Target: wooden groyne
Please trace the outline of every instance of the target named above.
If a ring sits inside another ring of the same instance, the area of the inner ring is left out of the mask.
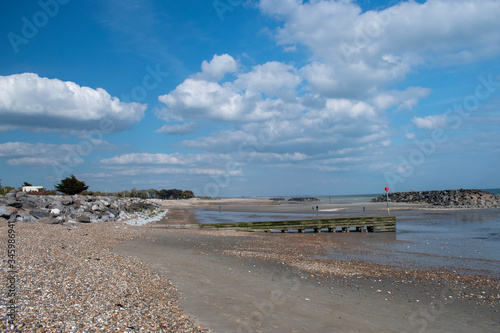
[[[303,232],[307,230],[312,230],[315,232],[396,232],[396,218],[393,216],[380,216],[378,217],[363,217],[341,218],[336,218],[309,220],[297,220],[277,221],[255,222],[225,223],[205,224],[200,224],[200,228],[233,229],[243,231],[262,231],[266,232],[277,231],[285,232],[292,231]]]

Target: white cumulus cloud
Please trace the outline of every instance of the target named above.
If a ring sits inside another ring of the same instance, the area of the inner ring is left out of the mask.
[[[214,161],[224,161],[228,159],[228,156],[221,154],[184,154],[176,153],[172,154],[154,153],[132,153],[113,157],[111,158],[101,160],[101,164],[106,165],[121,165],[144,164],[161,164],[184,165],[204,164],[213,162]]]
[[[38,143],[35,144],[23,142],[8,142],[0,144],[0,157],[4,157],[7,158],[7,164],[14,166],[41,167],[47,166],[64,165],[76,166],[84,162],[83,157],[90,152],[86,148],[84,153],[81,146],[77,145],[61,144],[63,145]]]
[[[368,96],[372,93],[383,90],[390,83],[401,80],[416,67],[423,64],[431,64],[435,66],[446,66],[470,62],[500,56],[500,2],[496,0],[431,0],[421,3],[410,1],[400,3],[379,11],[374,10],[363,12],[355,2],[322,0],[305,2],[290,0],[262,0],[259,5],[262,12],[277,19],[281,25],[275,32],[276,41],[285,48],[299,44],[308,48],[312,53],[312,62],[300,69],[311,88],[329,97],[347,97]]]
[[[196,132],[196,131],[198,127],[196,123],[190,122],[189,123],[177,124],[168,124],[161,127],[161,128],[155,131],[158,133],[166,133],[172,135],[183,135],[192,133]]]
[[[73,82],[55,79],[43,78],[33,73],[25,73],[6,76],[0,76],[0,120],[3,126],[9,126],[10,129],[17,128],[28,130],[42,130],[62,132],[80,132],[84,130],[99,130],[106,133],[123,131],[142,119],[147,105],[136,103],[123,103],[118,98],[110,96],[103,88],[94,89],[87,87],[83,87]]]
[[[415,126],[420,129],[426,129],[430,130],[439,128],[443,128],[446,126],[447,122],[447,116],[445,115],[430,115],[432,116],[420,117],[415,117],[411,120]]]
[[[399,91],[391,90],[385,92],[378,95],[374,98],[374,103],[378,108],[382,110],[387,109],[393,107],[397,107],[397,111],[408,110],[412,110],[418,103],[420,99],[426,98],[430,94],[431,90],[427,88],[417,87],[410,87],[403,91]]]
[[[196,75],[197,78],[202,79],[217,81],[221,80],[227,73],[231,73],[236,72],[237,68],[237,64],[233,57],[227,54],[221,55],[214,55],[211,61],[207,62],[205,59],[202,63],[202,72]]]
[[[241,74],[235,82],[236,85],[247,90],[257,92],[261,92],[269,96],[277,96],[292,99],[296,96],[295,88],[301,83],[302,79],[296,72],[295,68],[289,65],[274,61],[260,65],[254,66],[251,72]]]
[[[296,101],[296,88],[302,80],[293,67],[279,62],[269,62],[262,65],[255,66],[250,72],[238,74],[235,81],[221,84],[204,78],[204,72],[192,76],[180,84],[172,91],[165,95],[159,96],[159,101],[165,104],[166,108],[156,109],[156,115],[160,118],[167,121],[200,120],[206,120],[218,122],[235,122],[264,121],[281,114],[300,112],[300,107]]]

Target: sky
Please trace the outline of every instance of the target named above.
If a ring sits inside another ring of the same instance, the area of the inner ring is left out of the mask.
[[[369,1],[227,0],[206,1],[124,0],[79,1],[75,0],[6,1],[0,12],[0,177],[3,186],[21,186],[24,181],[50,189],[72,173],[95,191],[176,188],[193,190],[196,195],[213,197],[303,195],[335,195],[383,193],[386,186],[395,191],[500,187],[500,0]]]

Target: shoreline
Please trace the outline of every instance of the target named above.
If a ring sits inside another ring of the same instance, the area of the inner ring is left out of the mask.
[[[163,207],[169,210],[163,220],[141,226],[131,226],[121,222],[78,224],[74,226],[18,222],[16,226],[17,239],[20,250],[18,254],[19,278],[18,327],[27,330],[41,330],[59,332],[90,330],[101,331],[117,327],[128,333],[143,330],[171,332],[252,332],[431,332],[447,331],[466,332],[472,331],[497,332],[499,328],[500,280],[485,275],[459,274],[444,270],[431,270],[395,267],[354,260],[339,260],[316,258],[327,248],[353,250],[354,239],[347,234],[327,240],[314,234],[282,234],[246,233],[224,230],[201,230],[187,227],[197,225],[194,213],[196,209],[218,209],[219,202],[204,202],[197,204],[182,202],[167,202]],[[244,200],[224,201],[226,211],[284,209],[266,202]],[[5,248],[7,239],[7,222],[2,219],[0,244]],[[343,213],[358,214],[364,203],[351,206]],[[290,205],[295,211],[308,210],[309,206]],[[374,205],[369,210],[377,211],[381,207]],[[1,328],[7,329],[3,321]]]
[[[459,209],[447,210],[425,209],[421,210],[412,209],[413,204],[400,204],[391,211],[401,221],[397,232],[359,234],[358,232],[351,232],[345,239],[341,234],[328,232],[314,233],[310,230],[303,233],[304,237],[320,237],[325,242],[341,240],[347,249],[344,256],[351,255],[350,260],[363,261],[369,264],[380,264],[427,270],[459,270],[468,274],[489,275],[495,278],[500,278],[500,258],[496,256],[476,257],[464,257],[462,253],[445,252],[433,250],[425,250],[425,242],[417,243],[408,236],[415,231],[409,227],[430,219],[438,223],[442,220],[454,220],[472,214],[473,218],[478,218],[475,209]],[[337,204],[320,206],[320,210],[312,213],[308,204],[298,206],[276,205],[263,205],[261,201],[244,204],[234,204],[228,203],[219,214],[205,214],[204,212],[218,212],[219,202],[209,205],[199,206],[195,205],[179,207],[171,203],[166,204],[173,214],[184,214],[190,218],[182,220],[182,224],[177,224],[177,216],[173,215],[161,222],[149,225],[153,227],[181,227],[192,228],[200,223],[218,223],[218,221],[203,221],[212,218],[218,219],[222,217],[222,223],[233,219],[238,222],[250,222],[266,220],[266,214],[270,214],[271,220],[288,219],[297,219],[296,214],[302,219],[312,219],[385,216],[386,212],[385,204],[375,203],[357,203],[346,205]],[[379,261],[369,260],[361,254],[370,251],[374,251],[381,255],[389,255],[395,252],[400,254],[392,260],[383,260]],[[500,214],[500,209],[494,208],[480,209],[485,214],[479,216],[483,219],[487,216],[495,218]],[[313,255],[326,259],[331,259],[331,255],[325,252]],[[481,262],[494,265],[494,270],[482,266]],[[461,267],[460,262],[477,262]],[[195,220],[200,213],[202,221]],[[404,243],[408,245],[408,249],[399,245]],[[451,265],[445,263],[450,260],[455,262]],[[382,250],[392,244],[392,249]],[[412,219],[412,223],[405,223],[407,219]],[[444,264],[438,263],[440,256]],[[404,260],[404,254],[410,256]],[[289,234],[297,234],[292,230]],[[402,264],[397,263],[398,257]],[[422,264],[418,263],[420,257]],[[444,235],[437,234],[440,238]],[[323,250],[330,249],[326,246]],[[218,230],[219,235],[223,232]],[[259,233],[263,231],[253,231]]]
[[[178,224],[173,214],[162,228],[156,228],[148,234],[153,240],[146,242],[137,240],[118,245],[114,250],[121,254],[135,257],[150,264],[181,289],[181,306],[200,324],[217,332],[333,332],[405,332],[450,330],[460,332],[479,330],[483,332],[498,331],[500,325],[498,321],[500,305],[500,279],[473,271],[469,274],[457,273],[444,269],[424,269],[392,266],[352,260],[317,259],[313,256],[323,253],[325,242],[313,234],[283,234],[245,233],[223,230],[172,229],[167,224]],[[268,205],[260,203],[254,205],[237,202],[235,206],[225,207],[226,211],[268,211]],[[183,222],[193,223],[192,210],[199,207],[171,207],[168,211],[182,210]],[[339,248],[353,247],[346,237],[338,237],[333,244]],[[358,211],[361,205],[352,205],[349,213]],[[218,202],[202,209],[219,209]],[[294,281],[300,281],[300,288],[293,288]],[[331,311],[341,314],[337,317],[332,317]],[[370,319],[359,321],[361,317]]]
[[[304,260],[304,256],[282,254],[273,257],[274,249],[269,249],[268,235],[244,235],[234,232],[196,232],[190,230],[155,229],[152,241],[131,241],[117,246],[114,250],[123,255],[129,255],[148,263],[176,285],[181,291],[180,305],[199,324],[216,332],[381,332],[416,332],[424,328],[428,331],[439,331],[442,327],[457,332],[469,332],[473,330],[493,332],[498,330],[498,300],[488,303],[489,299],[464,297],[471,294],[483,296],[481,287],[467,287],[476,281],[467,281],[462,285],[439,281],[440,275],[436,271],[434,276],[418,270],[409,271],[411,282],[398,279],[391,268],[378,265],[368,265],[362,266],[357,263],[337,264],[330,262],[323,266],[321,260]],[[277,245],[283,253],[283,243]],[[427,311],[428,318],[422,315],[422,311]],[[293,253],[294,249],[285,249]],[[256,250],[253,246],[264,250]]]

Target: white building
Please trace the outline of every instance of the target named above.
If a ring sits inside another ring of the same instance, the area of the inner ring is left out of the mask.
[[[22,191],[25,192],[39,192],[39,191],[44,189],[43,186],[24,186],[23,188],[22,186]]]

